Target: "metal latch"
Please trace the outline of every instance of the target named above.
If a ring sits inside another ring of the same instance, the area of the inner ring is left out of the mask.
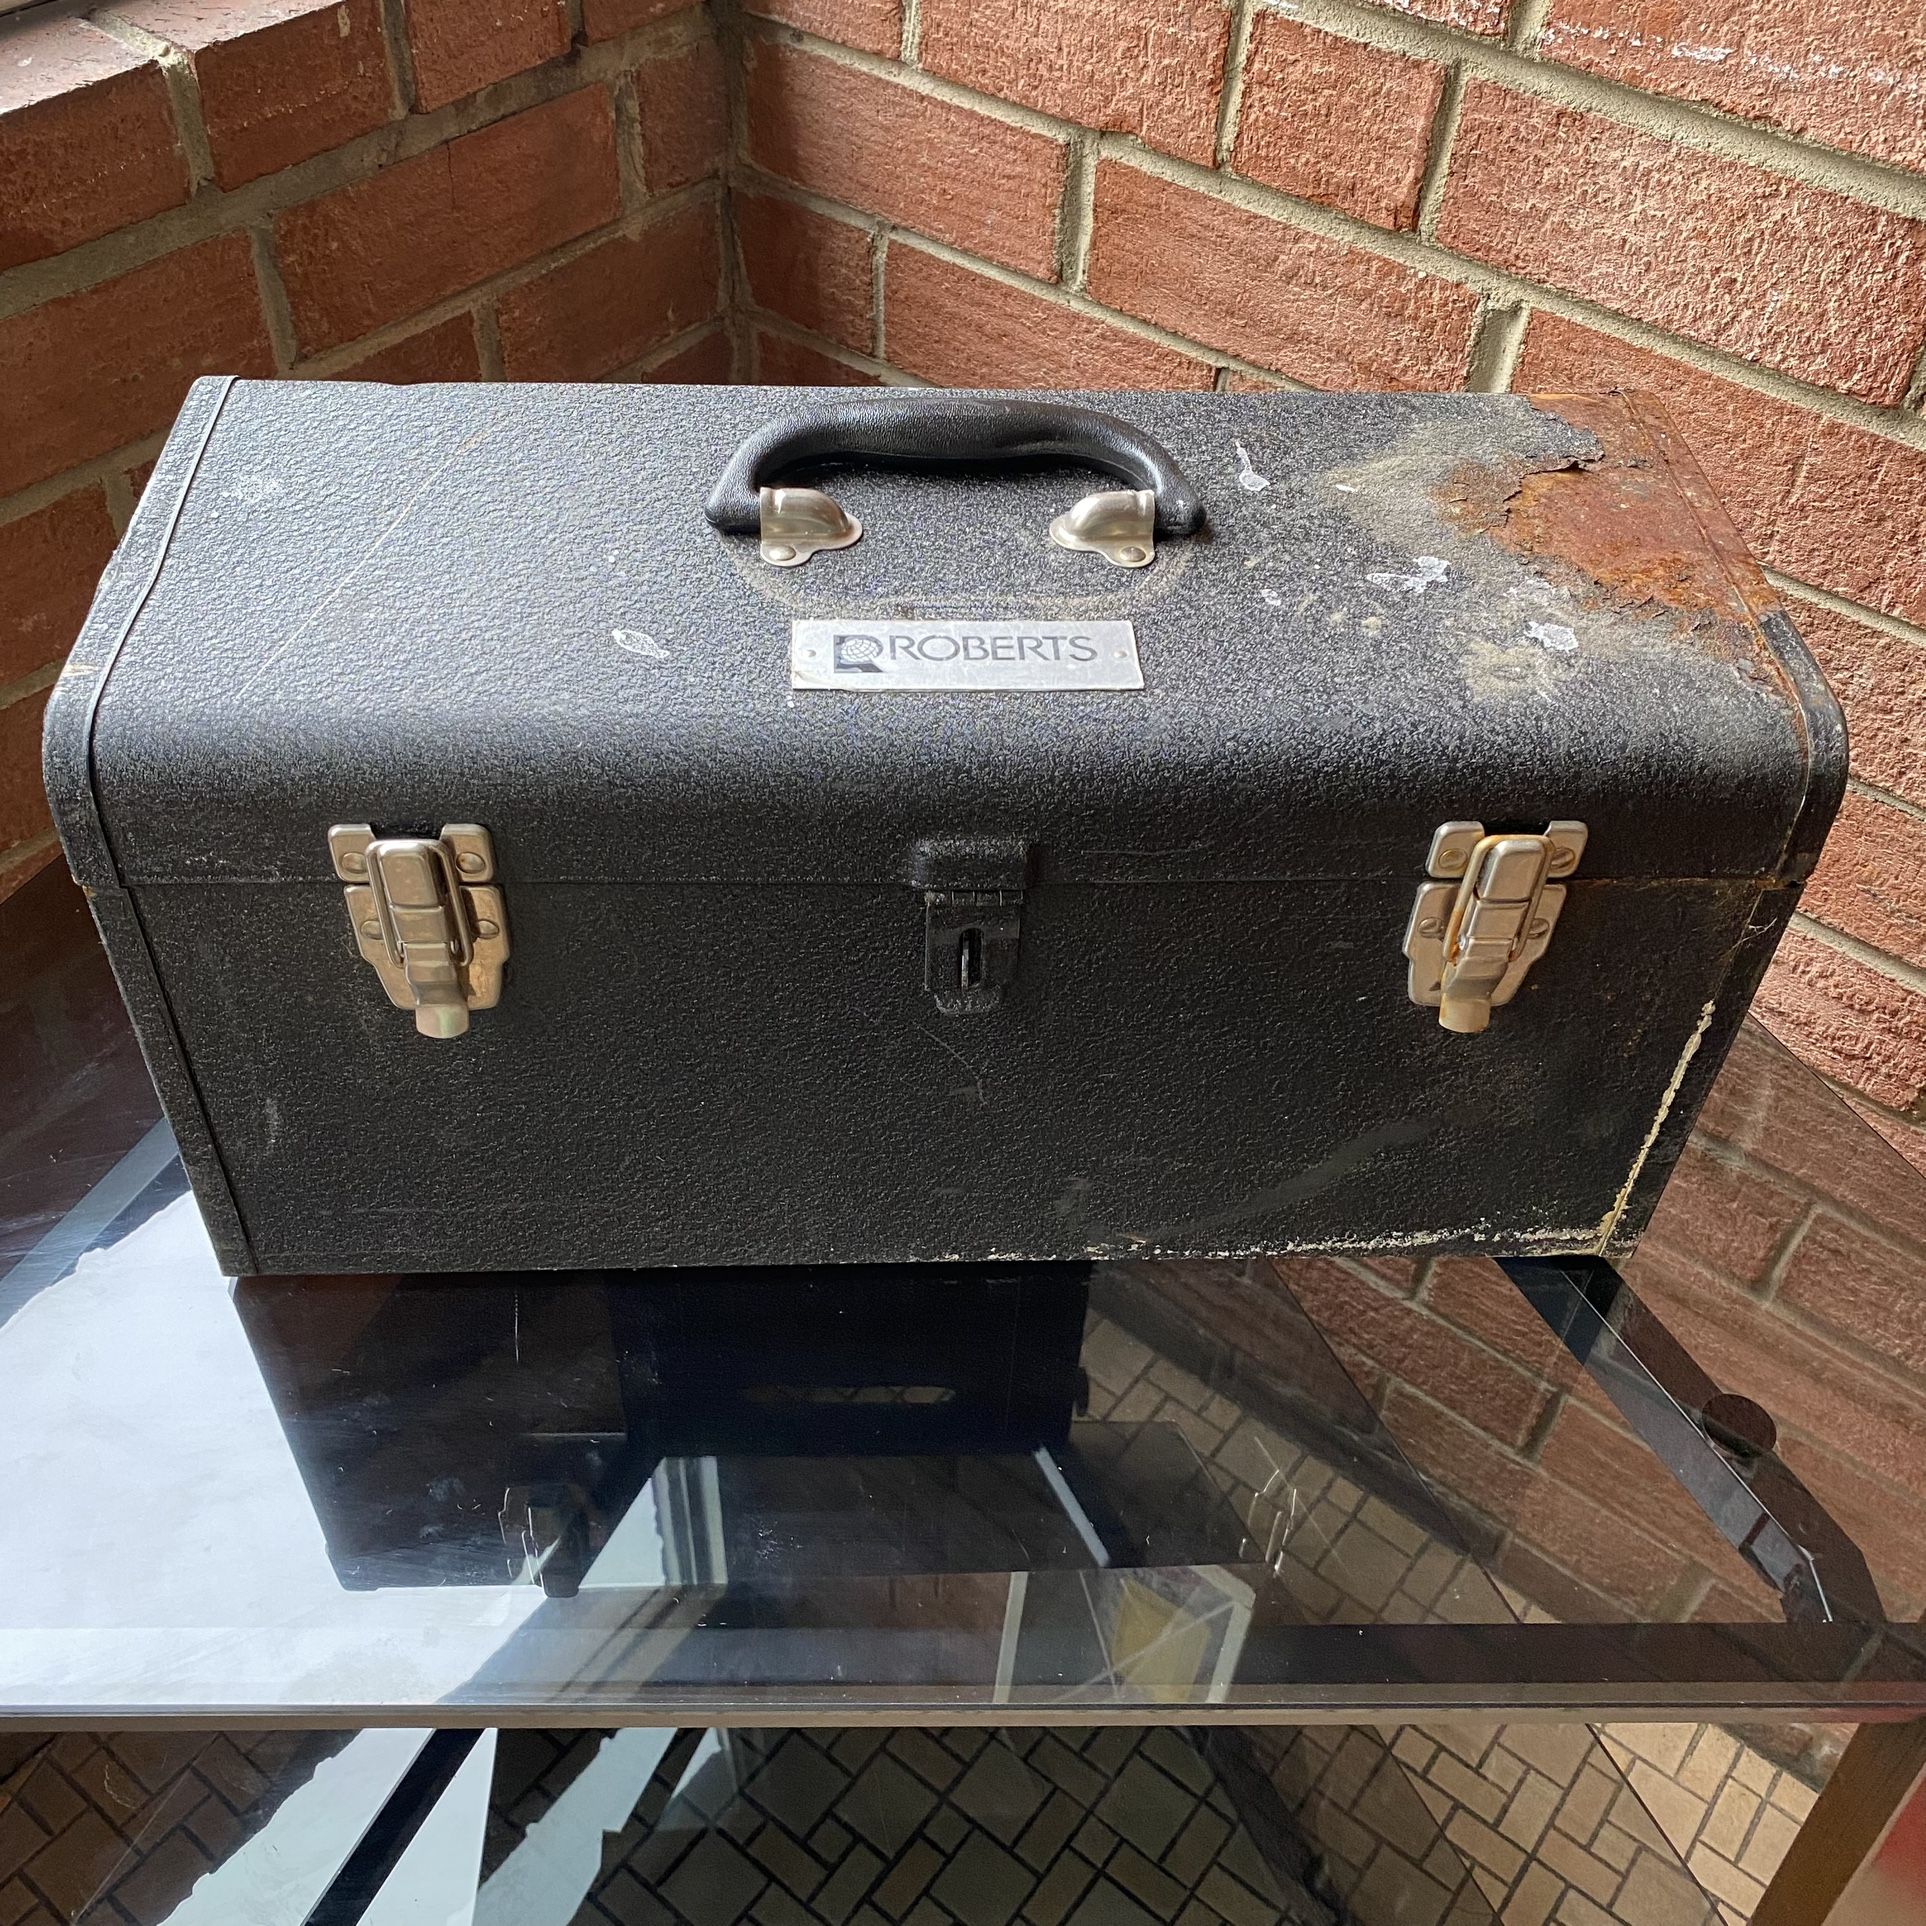
[[[469,1011],[497,1005],[509,948],[503,899],[495,886],[492,844],[486,829],[474,824],[444,824],[438,838],[378,837],[368,824],[338,824],[328,832],[335,872],[344,885],[348,913],[362,957],[374,968],[393,1004],[414,1011],[416,1030],[425,1037],[453,1038],[469,1030]]]
[[[1441,1026],[1456,1033],[1477,1034],[1488,1026],[1491,1009],[1511,1001],[1532,965],[1545,953],[1565,901],[1566,889],[1549,878],[1571,875],[1580,860],[1588,834],[1584,822],[1557,819],[1541,833],[1486,834],[1482,822],[1447,822],[1435,832],[1426,865],[1430,880],[1419,887],[1402,948],[1409,961],[1409,996],[1418,1005],[1438,1008]]]
[[[1017,975],[1024,899],[1030,861],[1029,844],[1021,837],[964,834],[929,837],[914,845],[908,877],[922,891],[925,917],[924,986],[942,1014],[977,1015],[996,1008]]]
[[[930,890],[925,892],[925,985],[943,1014],[975,1014],[995,1008],[1016,976],[1020,944],[1023,895],[1021,891]]]

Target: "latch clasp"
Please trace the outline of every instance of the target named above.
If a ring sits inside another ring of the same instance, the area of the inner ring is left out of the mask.
[[[921,890],[924,904],[924,988],[944,1015],[974,1015],[996,1009],[1017,977],[1030,848],[1021,837],[964,834],[929,837],[914,846],[909,867],[910,880]]]
[[[1554,820],[1542,832],[1487,834],[1481,822],[1448,822],[1436,830],[1426,864],[1430,880],[1419,887],[1402,947],[1409,962],[1409,996],[1416,1005],[1437,1008],[1442,1028],[1474,1035],[1488,1027],[1492,1008],[1510,1002],[1533,964],[1546,953],[1567,891],[1551,878],[1571,875],[1583,854],[1588,832],[1583,821]]]
[[[492,884],[495,865],[488,831],[475,824],[444,824],[438,838],[378,837],[369,824],[338,824],[329,831],[330,851],[362,958],[374,968],[393,1004],[414,1011],[417,1032],[432,1038],[453,1038],[470,1029],[469,1011],[496,1006],[509,949],[502,892]]]

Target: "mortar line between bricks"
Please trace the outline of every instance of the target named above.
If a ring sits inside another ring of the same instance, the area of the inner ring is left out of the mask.
[[[1915,218],[1926,218],[1926,178],[1900,167],[1811,142],[1694,103],[1654,93],[1496,43],[1488,38],[1364,4],[1366,0],[1290,0],[1288,7],[1276,7],[1289,18],[1372,46],[1436,61],[1460,60],[1469,74],[1563,106],[1600,115],[1632,129],[1771,171]]]
[[[1810,1203],[1785,1233],[1760,1282],[1756,1300],[1763,1304],[1776,1304],[1783,1281],[1799,1248],[1804,1241],[1818,1214],[1817,1204]]]
[[[32,672],[0,687],[0,709],[4,709],[28,698],[51,686],[58,678],[64,666],[64,659],[47,664]]]
[[[891,228],[880,224],[868,233],[871,308],[868,349],[880,362],[887,356],[887,286],[889,246],[893,237]]]
[[[102,488],[109,516],[117,537],[125,534],[137,501],[126,470],[118,470],[103,479]]]
[[[1926,1251],[1926,1243],[1875,1218],[1808,1178],[1774,1163],[1763,1151],[1694,1132],[1689,1141],[1694,1155],[1723,1168],[1766,1177],[1777,1188],[1796,1198],[1802,1214],[1810,1208],[1835,1218],[1862,1232],[1871,1240],[1916,1258]],[[1845,1100],[1837,1086],[1827,1084],[1828,1092],[1843,1104]],[[1905,1120],[1883,1106],[1873,1105],[1901,1123]],[[1872,1101],[1856,1091],[1851,1094],[1864,1104]]]
[[[1081,291],[1069,289],[1058,283],[1035,280],[909,229],[891,227],[888,231],[891,244],[913,248],[1081,316],[1101,322],[1127,334],[1217,368],[1277,383],[1290,391],[1309,392],[1301,383],[1131,316],[1103,306]],[[848,220],[850,210],[826,201],[821,211],[834,210]]]
[[[1849,791],[1876,801],[1921,824],[1926,824],[1926,808],[1857,775],[1849,775],[1847,787]]]
[[[902,387],[929,388],[934,384],[893,366],[875,356],[860,354],[803,328],[772,312],[753,307],[747,312],[754,327],[777,337],[808,348],[839,364],[874,376],[887,385]]]
[[[169,95],[181,151],[187,163],[191,192],[196,195],[214,183],[214,167],[196,73],[187,50],[107,9],[87,15],[88,23],[129,49],[155,61]]]
[[[1100,153],[1174,185],[1204,194],[1246,211],[1377,255],[1417,273],[1453,280],[1482,297],[1539,308],[1790,404],[1911,447],[1926,448],[1926,421],[1817,386],[1655,328],[1580,297],[1462,255],[1436,242],[1381,227],[1227,173],[1219,173],[1144,148],[1120,136],[1100,136]]]
[[[1786,595],[1809,602],[1830,612],[1874,628],[1917,647],[1926,648],[1926,629],[1884,612],[1872,609],[1833,592],[1768,567],[1762,570],[1770,584]]]
[[[299,344],[292,309],[273,248],[268,222],[251,224],[246,231],[259,300],[277,372],[284,374],[299,359]]]
[[[1429,132],[1427,156],[1415,205],[1414,226],[1418,235],[1427,242],[1433,241],[1443,201],[1451,150],[1462,111],[1464,91],[1464,71],[1461,63],[1454,62],[1447,67]]]
[[[920,52],[922,0],[902,0],[902,13],[899,43],[899,57],[905,65],[914,68],[920,65]]]
[[[377,0],[377,16],[386,48],[392,107],[398,118],[405,118],[414,112],[419,94],[407,25],[406,0]]]
[[[1510,15],[1503,38],[1503,45],[1520,54],[1530,55],[1537,50],[1551,10],[1552,0],[1512,0]]]
[[[645,354],[599,380],[609,383],[629,383],[647,380],[652,371],[699,345],[710,335],[728,333],[720,314],[684,329]]]
[[[1216,166],[1226,166],[1234,149],[1241,119],[1242,101],[1247,71],[1255,8],[1254,0],[1232,0],[1230,27],[1226,45],[1225,62],[1212,149]]]
[[[1926,406],[1926,344],[1922,344],[1921,350],[1916,358],[1913,371],[1900,405],[1904,409],[1916,411]]]
[[[498,308],[492,299],[478,302],[472,312],[472,324],[479,369],[484,380],[497,381],[504,379]]]
[[[1085,282],[1094,225],[1096,135],[1092,132],[1070,142],[1060,194],[1056,235],[1055,258],[1059,285],[1070,290],[1081,290]]]
[[[1485,301],[1474,323],[1467,367],[1466,392],[1485,394],[1506,393],[1510,388],[1522,350],[1531,310],[1526,305]]]
[[[724,66],[727,125],[721,172],[726,279],[726,302],[722,321],[728,337],[731,378],[744,380],[749,372],[749,340],[741,317],[750,306],[737,205],[738,179],[746,164],[747,138],[746,61],[740,0],[712,0],[714,30]]]
[[[55,851],[58,845],[56,832],[50,828],[27,840],[0,852],[0,883],[17,870],[31,864],[37,869],[44,858]]]
[[[1906,963],[1815,919],[1809,912],[1794,911],[1790,924],[1802,933],[1847,956],[1915,994],[1926,995],[1926,971]]]
[[[686,30],[679,13],[520,74],[431,112],[394,121],[317,156],[230,189],[207,188],[182,205],[47,258],[0,271],[0,320],[90,289],[188,246],[278,215],[332,191],[368,181],[383,170],[444,147],[452,141],[594,85],[610,86],[634,64],[658,50],[679,46]]]

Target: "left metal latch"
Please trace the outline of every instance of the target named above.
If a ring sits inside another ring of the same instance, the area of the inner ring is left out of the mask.
[[[470,1010],[492,1008],[499,1000],[509,946],[502,894],[493,884],[493,851],[488,831],[476,824],[444,824],[438,837],[379,837],[368,824],[337,824],[328,833],[335,874],[344,884],[347,910],[362,957],[376,972],[393,1004],[414,1011],[416,1031],[430,1038],[457,1038],[470,1028]]]

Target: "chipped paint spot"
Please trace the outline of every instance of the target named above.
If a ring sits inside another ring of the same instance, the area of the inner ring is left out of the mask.
[[[668,649],[652,636],[645,633],[618,629],[612,632],[613,639],[617,645],[635,656],[654,661],[666,661],[670,659]]]
[[[1411,573],[1371,572],[1365,578],[1374,585],[1395,592],[1422,596],[1431,588],[1445,582],[1449,574],[1449,567],[1445,559],[1435,556],[1424,555],[1413,558],[1413,568]]]
[[[1251,495],[1267,491],[1271,485],[1270,479],[1256,470],[1247,451],[1241,441],[1234,439],[1233,445],[1238,465],[1237,483],[1240,488]]]
[[[1282,607],[1283,598],[1279,591],[1267,587],[1260,590],[1260,594],[1263,600],[1272,607]]]
[[[1356,485],[1344,483],[1332,483],[1333,492],[1352,493],[1360,492]]]
[[[1569,627],[1558,623],[1532,622],[1527,625],[1527,632],[1531,640],[1552,651],[1559,652],[1572,652],[1578,648],[1577,634]]]

